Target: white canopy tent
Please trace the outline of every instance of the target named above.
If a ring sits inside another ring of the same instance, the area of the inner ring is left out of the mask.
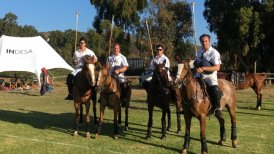
[[[34,73],[37,77],[40,85],[40,80],[41,68],[45,67],[46,69],[61,68],[67,69],[73,71],[74,69],[69,65],[65,61],[44,39],[40,36],[32,37],[14,37],[2,35],[0,39],[0,72],[9,71],[25,71]]]

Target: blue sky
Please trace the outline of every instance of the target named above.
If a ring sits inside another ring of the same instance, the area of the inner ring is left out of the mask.
[[[76,12],[78,11],[80,14],[78,20],[78,31],[86,31],[92,27],[92,23],[96,12],[95,8],[90,4],[90,0],[0,0],[0,18],[3,18],[6,13],[11,12],[18,16],[18,25],[32,25],[40,32],[56,30],[60,30],[63,31],[69,29],[75,29],[76,21]],[[203,0],[188,0],[188,2],[195,2],[195,16],[196,34],[197,38],[203,33],[209,33],[208,25],[203,17],[202,13],[204,9]],[[212,38],[212,43],[216,41],[216,37],[214,34],[210,34]],[[198,44],[200,44],[198,39],[196,39]]]

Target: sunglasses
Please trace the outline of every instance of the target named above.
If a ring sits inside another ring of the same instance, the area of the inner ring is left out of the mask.
[[[164,49],[155,49],[158,51],[162,51]]]

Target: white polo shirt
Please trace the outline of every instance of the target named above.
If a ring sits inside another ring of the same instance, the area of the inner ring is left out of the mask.
[[[168,58],[163,54],[162,56],[155,56],[152,60],[150,64],[150,69],[153,70],[155,69],[155,67],[154,63],[159,64],[163,64],[164,62],[165,61],[166,61],[165,66],[165,67],[170,68],[170,62]],[[171,80],[169,69],[168,72],[169,81],[172,81],[172,78]]]
[[[83,57],[86,55],[88,55],[92,57],[93,55],[97,60],[97,58],[94,52],[91,50],[87,48],[86,49],[86,50],[82,52],[80,52],[80,50],[75,51],[74,55],[74,59],[75,57],[78,63],[76,67],[76,70],[71,73],[74,75],[75,75],[82,70],[82,68],[84,64]]]
[[[113,73],[114,70],[119,69],[125,66],[129,66],[127,60],[125,56],[120,53],[116,56],[117,55],[113,54],[112,55],[108,57],[107,62],[110,66],[110,73]],[[119,82],[124,82],[126,81],[125,77],[124,72],[120,73],[118,76]]]
[[[194,59],[198,61],[206,60],[210,62],[214,65],[222,64],[220,54],[218,51],[211,46],[208,50],[204,51],[205,50],[199,50],[197,53],[197,57]],[[201,76],[209,86],[216,85],[218,85],[217,75],[217,71],[212,72],[214,73],[208,75],[206,74],[200,73],[202,74],[197,73],[196,77],[197,77]]]

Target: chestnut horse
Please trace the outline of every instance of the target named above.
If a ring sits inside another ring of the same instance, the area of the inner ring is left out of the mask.
[[[105,108],[108,107],[113,109],[114,113],[114,134],[113,138],[116,139],[118,138],[118,124],[121,124],[121,101],[120,99],[121,93],[120,87],[118,81],[111,76],[109,72],[110,68],[108,64],[104,67],[101,66],[101,67],[98,78],[97,85],[101,91],[100,94],[100,115],[99,122],[97,126],[95,137],[95,139],[98,139],[100,133],[104,115]],[[127,91],[129,92],[127,97],[127,101],[125,107],[125,129],[127,132],[128,128],[128,111],[131,94],[131,89],[129,85]],[[118,117],[118,122],[117,120]]]
[[[76,114],[75,119],[75,127],[74,136],[78,136],[79,124],[81,124],[83,120],[83,109],[82,105],[84,104],[85,105],[86,113],[86,118],[85,116],[86,124],[86,138],[90,138],[90,117],[89,113],[91,96],[97,94],[92,94],[91,86],[90,84],[92,80],[90,75],[91,73],[89,68],[90,66],[88,65],[93,65],[95,64],[90,64],[85,61],[84,65],[81,71],[80,72],[76,74],[73,85],[73,92],[74,106]],[[97,124],[96,109],[96,101],[93,102],[94,120],[94,124]]]
[[[154,69],[152,78],[151,85],[148,90],[147,94],[148,110],[149,114],[148,125],[146,140],[151,138],[153,121],[153,110],[154,106],[156,106],[162,109],[162,120],[161,118],[162,126],[162,132],[161,139],[165,139],[166,137],[166,130],[167,130],[171,127],[170,118],[169,116],[168,119],[168,125],[166,129],[166,115],[168,112],[170,116],[170,110],[171,92],[169,86],[167,85],[169,81],[168,76],[168,68],[165,67],[165,62],[162,64],[155,64],[155,69]]]
[[[257,99],[256,110],[261,110],[262,98],[262,89],[264,85],[264,80],[266,79],[266,75],[259,74],[253,73],[245,73],[244,76],[244,81],[242,82],[238,82],[237,77],[238,79],[237,74],[233,73],[232,74],[224,73],[220,73],[218,77],[221,78],[226,79],[232,81],[233,81],[237,88],[237,90],[243,90],[248,88],[252,88],[256,94],[257,95]]]
[[[180,74],[181,74],[178,80],[182,82],[182,92],[184,103],[183,103],[185,123],[186,126],[184,143],[182,153],[187,153],[187,149],[189,148],[190,138],[190,134],[191,120],[194,115],[200,122],[200,129],[201,149],[202,153],[207,153],[206,134],[206,118],[209,113],[211,106],[210,100],[205,90],[204,86],[201,85],[195,77],[194,72],[196,70],[191,70],[189,63],[190,61],[183,62],[184,66]],[[228,81],[223,79],[219,79],[218,82],[219,86],[223,93],[221,100],[221,108],[226,107],[229,113],[231,120],[231,133],[232,147],[236,147],[237,142],[236,141],[237,136],[236,131],[236,92],[235,88],[232,83]],[[226,139],[225,130],[224,119],[220,117],[215,117],[218,119],[220,126],[220,139],[219,143],[221,146]]]

